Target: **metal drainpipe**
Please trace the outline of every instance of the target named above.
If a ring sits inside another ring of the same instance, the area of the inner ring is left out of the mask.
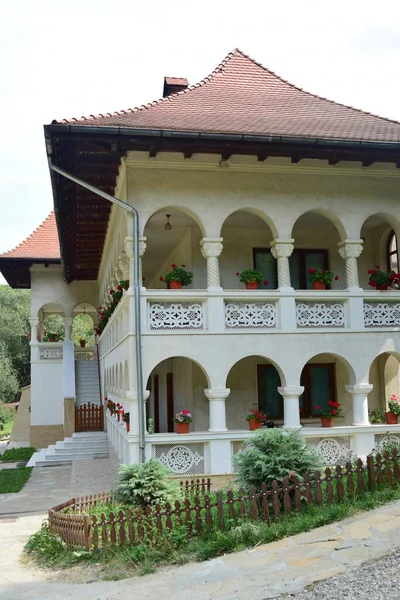
[[[133,207],[126,203],[80,179],[60,168],[52,164],[50,157],[48,160],[49,168],[52,170],[112,203],[117,205],[131,213],[133,218],[133,250],[134,272],[135,323],[136,366],[138,403],[139,411],[139,437],[140,459],[143,464],[145,461],[145,417],[143,389],[142,353],[141,338],[141,322],[140,299],[139,262],[139,218],[138,211]]]

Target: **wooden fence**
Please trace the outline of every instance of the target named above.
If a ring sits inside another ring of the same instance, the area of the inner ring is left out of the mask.
[[[218,492],[211,497],[206,491],[207,485],[201,486],[203,494],[175,502],[173,506],[168,503],[164,505],[147,506],[145,510],[137,509],[121,510],[117,513],[107,510],[99,514],[88,515],[84,512],[90,508],[110,505],[111,494],[101,494],[87,498],[75,499],[49,510],[49,527],[51,532],[59,535],[68,546],[74,548],[97,549],[109,545],[137,544],[145,539],[154,538],[158,532],[170,532],[176,526],[185,527],[188,538],[196,535],[206,528],[216,527],[223,530],[227,519],[234,521],[246,517],[252,520],[261,519],[269,523],[292,511],[301,511],[304,506],[330,504],[369,490],[373,491],[377,486],[390,485],[400,481],[400,472],[397,452],[394,448],[391,454],[368,456],[366,466],[359,458],[354,465],[350,462],[344,467],[326,468],[323,475],[317,470],[312,477],[306,474],[301,483],[297,477],[284,479],[280,487],[275,480],[269,490],[263,483],[259,492],[252,486],[247,494],[243,488],[238,491]],[[73,509],[81,514],[68,514]]]
[[[75,406],[75,432],[94,431],[104,431],[104,406],[95,404],[89,403],[79,406]]]

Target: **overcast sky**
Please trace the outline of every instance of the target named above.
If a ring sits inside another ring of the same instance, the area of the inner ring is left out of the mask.
[[[212,1],[106,0],[0,0],[0,113],[1,117],[0,174],[0,253],[13,248],[36,228],[52,209],[52,198],[43,137],[43,124],[59,118],[110,112],[140,105],[162,96],[163,75],[187,77],[191,85],[208,74],[236,46],[284,78],[308,91],[384,116],[400,120],[400,3],[395,1],[338,0],[334,2],[307,0],[225,2]]]

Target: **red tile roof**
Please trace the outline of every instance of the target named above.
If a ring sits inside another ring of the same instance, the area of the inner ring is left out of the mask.
[[[138,108],[100,115],[60,121],[65,124],[104,127],[114,126],[136,129],[154,129],[193,132],[258,135],[310,138],[392,142],[400,142],[400,123],[334,102],[307,92],[287,82],[237,49],[227,56],[213,72],[199,83],[177,93]]]
[[[185,78],[169,77],[165,77],[164,80],[166,84],[171,85],[177,85],[188,86],[189,84],[188,80]]]
[[[0,258],[37,259],[61,260],[59,241],[54,211],[53,210],[50,214],[33,233],[15,248],[7,252],[0,254]]]

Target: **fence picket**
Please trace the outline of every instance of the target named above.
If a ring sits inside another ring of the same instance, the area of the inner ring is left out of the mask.
[[[386,483],[389,485],[393,484],[392,483],[392,477],[390,459],[390,455],[388,451],[384,452],[385,471],[385,475]]]
[[[339,464],[337,467],[336,465],[336,476],[335,474],[337,484],[336,487],[338,500],[340,501],[343,500],[344,496],[344,490],[343,479],[342,468]]]
[[[376,456],[376,464],[377,470],[376,481],[380,487],[383,483],[382,461],[382,457],[380,453],[379,452]]]
[[[285,513],[288,514],[291,510],[291,502],[289,484],[289,479],[284,477],[282,486],[283,494],[283,504]]]
[[[327,496],[327,503],[330,504],[333,502],[334,497],[333,493],[332,478],[332,473],[330,468],[329,467],[325,469],[326,494]]]
[[[398,461],[398,453],[396,448],[393,448],[392,452],[393,466],[393,471],[394,479],[397,483],[400,479],[400,471]]]
[[[133,511],[130,509],[128,509],[127,515],[128,531],[128,535],[130,544],[134,544],[135,542],[135,532],[133,524]]]
[[[353,496],[355,491],[354,483],[353,478],[353,472],[351,462],[347,462],[346,465],[346,472],[345,474],[347,478],[346,488],[349,495]]]
[[[280,505],[278,491],[278,483],[274,480],[272,483],[272,499],[273,511],[275,519],[278,519],[280,515]]]
[[[304,477],[304,484],[303,482],[304,487],[303,494],[306,499],[306,500],[309,505],[312,504],[312,497],[311,486],[312,484],[311,479],[309,474],[307,472]]]
[[[250,486],[249,494],[250,504],[250,517],[252,520],[256,520],[258,516],[258,509],[256,500],[255,491],[256,491],[254,486]]]
[[[315,501],[317,505],[322,505],[323,503],[323,497],[321,485],[321,473],[317,470],[314,475],[315,493]]]
[[[262,500],[261,504],[262,512],[262,516],[263,520],[268,522],[269,523],[270,523],[270,519],[268,503],[268,492],[267,487],[265,483],[261,483],[261,494]]]

